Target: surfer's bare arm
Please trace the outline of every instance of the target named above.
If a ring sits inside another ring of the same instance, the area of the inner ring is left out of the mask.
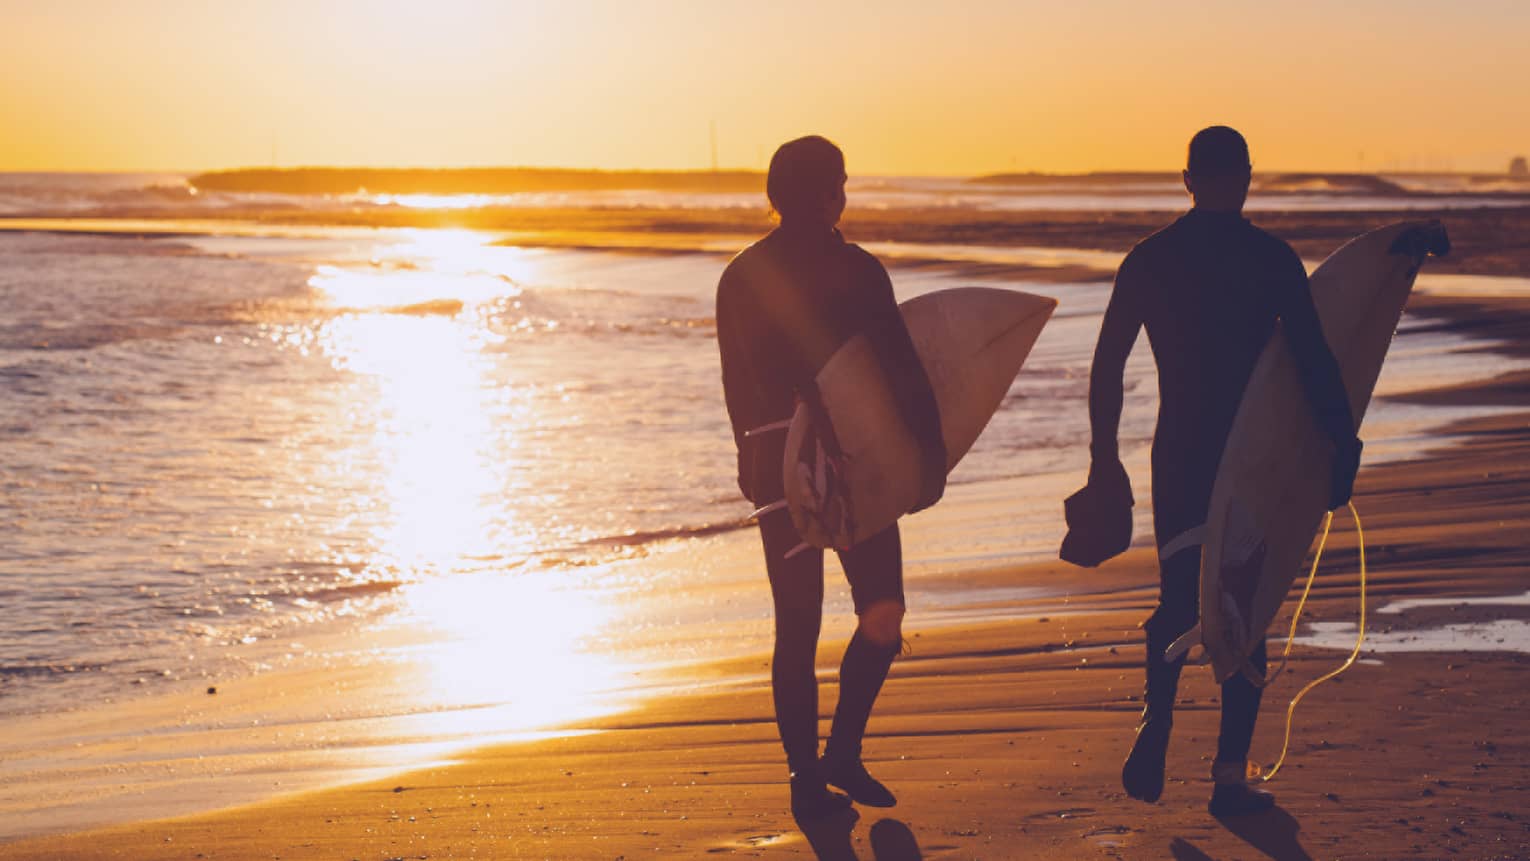
[[[923,457],[921,498],[912,510],[917,511],[932,505],[942,497],[945,485],[947,455],[941,425],[939,408],[930,383],[899,310],[889,276],[881,263],[869,254],[865,254],[865,277],[871,287],[872,305],[866,330],[879,362],[890,379],[901,383],[893,387],[900,411],[919,443]]]
[[[1343,506],[1350,498],[1362,448],[1339,366],[1324,335],[1311,294],[1305,270],[1296,254],[1288,248],[1279,276],[1280,286],[1282,330],[1293,355],[1306,394],[1319,426],[1335,446],[1330,505],[1330,509]]]
[[[729,283],[730,277],[726,271],[717,293],[716,312],[717,337],[721,360],[724,396],[737,449],[738,486],[745,498],[756,503],[751,485],[753,472],[751,456],[755,446],[745,436],[746,432],[780,416],[765,419],[759,412],[763,397],[750,358],[750,330],[741,304],[745,297],[740,295],[743,284]]]
[[[1118,432],[1124,397],[1124,368],[1143,324],[1139,299],[1146,276],[1136,255],[1130,253],[1120,267],[1104,314],[1091,368],[1089,392],[1089,408],[1091,427],[1091,483],[1095,482],[1099,470],[1106,469],[1124,476],[1119,459]]]

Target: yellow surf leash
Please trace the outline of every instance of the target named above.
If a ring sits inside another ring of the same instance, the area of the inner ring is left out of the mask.
[[[1364,641],[1366,625],[1366,603],[1367,569],[1363,528],[1357,511],[1352,501],[1347,505],[1356,529],[1359,555],[1359,601],[1358,634],[1353,650],[1342,665],[1305,686],[1290,701],[1287,711],[1284,739],[1280,755],[1268,771],[1258,778],[1264,783],[1273,780],[1285,761],[1289,749],[1294,712],[1297,705],[1305,695],[1320,684],[1337,676],[1352,666],[1359,656]],[[1280,666],[1267,678],[1270,682],[1285,669],[1292,649],[1302,611],[1309,596],[1334,516],[1330,510],[1325,520],[1323,530],[1304,589],[1294,614]]]

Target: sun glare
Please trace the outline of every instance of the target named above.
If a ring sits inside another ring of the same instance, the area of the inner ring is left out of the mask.
[[[568,582],[555,571],[521,571],[510,573],[489,570],[446,578],[435,578],[410,585],[403,594],[406,618],[441,637],[420,655],[420,695],[428,701],[463,707],[495,705],[501,714],[498,729],[513,731],[550,727],[603,712],[612,706],[606,694],[617,686],[625,671],[621,664],[595,647],[602,632],[615,618],[615,608],[596,599],[596,593]]]
[[[373,543],[373,567],[402,582],[400,623],[424,635],[424,643],[401,657],[419,676],[408,688],[422,710],[442,709],[440,730],[463,726],[460,709],[472,707],[474,731],[515,732],[550,727],[600,710],[597,694],[614,686],[619,665],[588,646],[612,620],[614,613],[590,592],[564,588],[567,574],[527,564],[537,548],[538,537],[515,518],[515,501],[504,497],[517,457],[516,431],[537,421],[529,404],[505,406],[506,392],[496,387],[494,342],[475,306],[521,294],[511,274],[532,275],[531,263],[513,250],[488,246],[483,235],[465,231],[416,231],[359,265],[321,265],[308,282],[340,312],[324,324],[320,340],[336,366],[357,375],[355,412],[372,421],[371,452],[362,461],[379,465],[370,483],[379,515]]]

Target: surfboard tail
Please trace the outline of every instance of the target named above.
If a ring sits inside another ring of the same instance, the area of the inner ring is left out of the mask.
[[[1444,226],[1439,220],[1417,223],[1401,232],[1396,238],[1389,249],[1389,253],[1410,255],[1420,262],[1428,256],[1442,257],[1448,255],[1451,249],[1450,239]]]

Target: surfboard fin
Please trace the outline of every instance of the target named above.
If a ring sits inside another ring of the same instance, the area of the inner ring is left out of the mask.
[[[755,519],[767,514],[787,508],[788,502],[784,498],[760,507],[751,512],[750,519]]]
[[[784,419],[779,421],[773,422],[745,431],[744,438],[751,438],[772,432],[786,430],[790,427],[791,419]]]
[[[1159,553],[1159,561],[1166,561],[1184,550],[1204,545],[1206,530],[1206,526],[1204,523],[1186,530],[1164,544]]]
[[[1197,624],[1188,631],[1176,639],[1164,652],[1164,659],[1171,663],[1185,657],[1191,648],[1202,643],[1201,624]]]

